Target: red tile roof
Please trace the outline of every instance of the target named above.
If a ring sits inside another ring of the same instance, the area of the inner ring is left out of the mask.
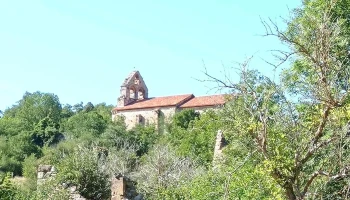
[[[193,98],[180,106],[180,108],[187,108],[202,107],[219,105],[223,105],[225,102],[225,96],[223,95],[212,95],[210,96],[205,96],[197,97]]]
[[[131,110],[135,109],[154,108],[161,107],[174,106],[178,106],[192,98],[194,98],[193,94],[187,94],[185,95],[179,95],[173,96],[159,97],[151,98],[143,100],[140,100],[130,104],[123,107],[117,107],[112,110],[114,111]]]

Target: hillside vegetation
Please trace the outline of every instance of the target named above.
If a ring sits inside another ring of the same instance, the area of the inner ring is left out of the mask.
[[[155,129],[154,125],[138,126],[128,131],[122,117],[112,122],[111,115],[112,106],[101,104],[94,105],[90,103],[84,105],[80,103],[73,106],[69,105],[61,105],[57,96],[50,93],[34,92],[36,93],[26,93],[20,101],[4,112],[0,120],[1,140],[0,146],[1,160],[0,169],[2,173],[1,199],[8,198],[18,195],[17,199],[29,197],[33,199],[43,198],[42,190],[37,191],[36,178],[36,169],[39,164],[47,164],[55,166],[59,173],[55,181],[46,187],[54,187],[67,182],[79,186],[80,193],[85,197],[91,199],[108,199],[110,194],[110,179],[113,175],[122,174],[129,177],[137,183],[137,189],[146,197],[153,198],[163,192],[201,174],[203,170],[211,167],[216,132],[220,126],[217,113],[210,111],[200,115],[192,110],[186,110],[175,115],[171,123],[162,125],[166,128],[161,132]],[[9,173],[18,176],[25,176],[19,185],[15,178],[11,183]],[[175,170],[177,174],[169,177]]]

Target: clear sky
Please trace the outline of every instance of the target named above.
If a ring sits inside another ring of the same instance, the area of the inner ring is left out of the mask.
[[[201,72],[204,62],[210,73],[219,75],[224,66],[233,67],[235,62],[240,62],[254,54],[255,58],[251,66],[269,74],[272,69],[264,63],[261,58],[272,60],[268,50],[282,48],[280,42],[274,38],[260,37],[265,32],[259,18],[278,20],[280,16],[288,17],[289,10],[301,5],[301,0],[219,0],[215,1],[203,0],[152,1],[86,0],[56,0],[38,1],[0,0],[0,110],[4,110],[18,101],[26,91],[31,92],[39,91],[53,93],[59,96],[61,103],[75,104],[81,102],[104,103],[115,105],[121,84],[128,74],[135,69],[140,71],[148,87],[150,96],[162,96],[192,93],[198,96],[214,93],[207,90],[212,86],[196,81],[194,77],[200,79],[204,77]]]

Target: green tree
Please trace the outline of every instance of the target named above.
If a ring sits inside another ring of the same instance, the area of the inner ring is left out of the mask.
[[[65,119],[70,117],[74,115],[75,114],[73,110],[73,107],[71,105],[67,104],[65,104],[62,109],[61,115],[61,119]]]
[[[242,146],[246,155],[254,153],[254,158],[260,165],[264,166],[266,176],[272,177],[283,190],[287,199],[323,198],[324,192],[320,189],[335,183],[340,183],[348,179],[350,158],[349,149],[344,147],[349,146],[349,139],[346,134],[348,125],[349,117],[347,110],[349,106],[349,75],[350,69],[348,52],[349,42],[347,23],[348,19],[336,14],[334,11],[347,4],[342,1],[309,0],[304,2],[303,7],[295,11],[295,15],[292,20],[287,22],[288,27],[287,31],[280,30],[278,26],[272,22],[268,23],[264,22],[268,36],[274,36],[278,38],[290,48],[290,52],[280,51],[282,63],[292,57],[293,63],[291,67],[284,70],[281,76],[281,84],[275,83],[267,77],[248,69],[249,62],[243,63],[239,82],[234,84],[229,80],[216,78],[205,72],[210,79],[238,94],[232,102],[226,105],[221,118],[226,129],[226,134],[231,142]],[[344,188],[327,195],[328,198],[348,198]],[[235,155],[229,154],[234,158],[230,160],[240,159],[240,154]]]
[[[111,122],[112,121],[111,110],[112,110],[114,106],[112,105],[106,105],[106,103],[99,103],[94,106],[94,110],[104,118],[107,122]]]
[[[137,155],[140,156],[147,153],[156,142],[159,137],[155,128],[153,125],[141,126],[143,125],[139,125],[127,132],[133,137],[129,138],[138,146]]]
[[[104,131],[107,126],[107,121],[105,121],[101,115],[94,111],[90,111],[92,112],[81,112],[71,117],[65,122],[62,125],[62,132],[64,132],[71,136],[79,138],[80,137],[92,137],[92,138],[96,137],[104,132]]]
[[[190,126],[190,123],[194,120],[199,118],[200,114],[193,109],[185,109],[187,110],[182,110],[182,111],[175,114],[172,119],[171,126],[177,126],[186,129]]]
[[[17,118],[8,117],[4,117],[0,119],[0,135],[5,136],[13,136],[19,134],[23,131],[28,131],[28,129],[26,129],[26,126],[21,119]]]
[[[207,110],[206,112],[202,113],[200,118],[198,118],[198,114],[191,110],[185,110],[174,116],[183,116],[175,119],[188,119],[184,120],[175,121],[173,126],[170,130],[169,134],[165,135],[165,141],[163,142],[169,143],[175,148],[178,155],[191,157],[193,159],[197,161],[201,164],[207,166],[211,166],[212,162],[214,150],[215,138],[217,132],[222,126],[220,122],[218,114],[213,110]],[[180,125],[183,121],[184,125]],[[179,126],[174,124],[179,123]]]
[[[106,129],[99,139],[99,145],[103,146],[110,149],[118,149],[124,147],[124,143],[127,143],[136,145],[135,139],[135,135],[130,133],[126,130],[126,126],[125,121],[123,117],[119,117],[109,124],[108,125]]]
[[[10,108],[5,110],[4,114],[4,118],[8,117],[15,118],[19,119],[25,126],[27,131],[28,130],[32,129],[38,122],[44,118],[49,116],[55,123],[59,123],[60,119],[61,109],[62,111],[61,105],[57,96],[53,94],[49,93],[43,93],[38,91],[33,93],[26,92],[21,100],[16,104]]]
[[[93,110],[94,109],[94,105],[90,102],[89,102],[83,107],[83,111],[85,112],[89,112]]]
[[[49,117],[46,117],[40,121],[39,122],[34,128],[34,129],[31,134],[33,143],[34,143],[39,146],[42,147],[45,145],[50,145],[58,142],[61,135],[63,137],[59,132],[59,124],[56,123],[52,121]]]
[[[78,103],[74,105],[73,106],[73,111],[76,113],[78,113],[82,111],[83,109],[83,102],[79,102],[81,103]]]
[[[0,171],[7,172],[13,172],[15,176],[16,175],[21,175],[22,173],[22,164],[21,164],[25,158],[33,153],[34,154],[38,156],[42,154],[40,148],[31,142],[31,138],[30,134],[26,133],[25,133],[14,136],[8,137],[0,137],[0,154],[1,158],[0,163]]]

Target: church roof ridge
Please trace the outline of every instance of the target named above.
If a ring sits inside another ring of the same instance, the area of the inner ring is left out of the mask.
[[[140,77],[140,72],[137,70],[135,70],[131,72],[127,77],[128,78],[125,78],[122,84],[122,86],[126,86],[130,80],[134,77],[135,74],[138,74]]]
[[[179,107],[182,108],[186,108],[203,107],[212,106],[221,105],[225,104],[226,101],[225,96],[224,94],[215,94],[217,95],[213,95],[201,96],[195,97],[186,102]]]
[[[184,94],[182,95],[178,95],[166,96],[149,98],[141,100],[136,101],[125,106],[121,107],[116,107],[112,110],[114,111],[129,110],[139,109],[152,108],[164,107],[173,106],[178,106],[191,99],[194,98],[194,94]]]

